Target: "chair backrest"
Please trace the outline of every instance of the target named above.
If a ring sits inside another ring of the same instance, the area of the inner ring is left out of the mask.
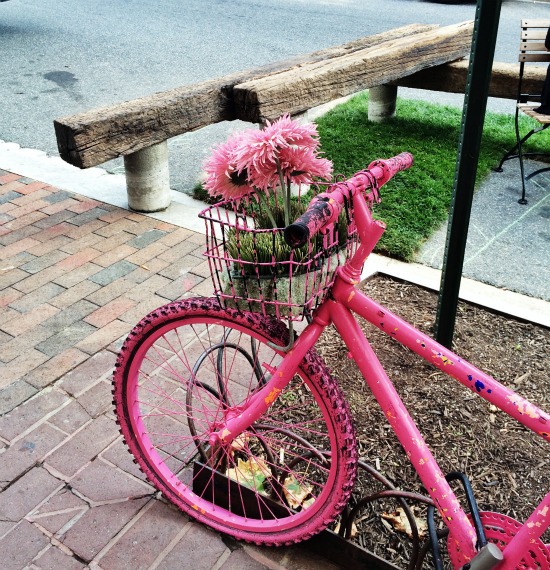
[[[550,52],[545,46],[545,40],[550,24],[550,20],[539,19],[541,20],[521,20],[521,38],[518,62],[550,62]]]
[[[550,62],[550,52],[545,46],[545,41],[550,25],[550,20],[540,19],[531,19],[527,20],[521,20],[521,37],[519,54],[518,59],[520,67],[517,103],[526,103],[529,101],[540,102],[541,98],[541,90],[537,93],[529,93],[524,90],[523,83],[523,79],[526,63],[531,63]]]

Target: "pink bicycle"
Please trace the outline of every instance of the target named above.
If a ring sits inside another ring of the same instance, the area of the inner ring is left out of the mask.
[[[384,231],[384,224],[372,218],[371,204],[379,199],[379,188],[397,172],[412,166],[412,155],[405,153],[391,159],[375,161],[365,170],[317,195],[296,223],[268,235],[276,246],[282,235],[298,255],[279,265],[268,259],[255,259],[253,263],[230,252],[230,241],[244,243],[244,231],[260,241],[263,230],[250,229],[253,222],[229,204],[215,206],[202,212],[209,228],[206,254],[212,263],[216,297],[175,301],[150,313],[132,330],[119,355],[114,376],[114,399],[122,433],[131,452],[151,482],[177,507],[209,526],[240,539],[263,544],[280,545],[301,541],[329,526],[346,506],[354,485],[358,460],[354,429],[345,396],[313,346],[331,323],[337,329],[429,494],[431,505],[448,528],[446,544],[448,558],[453,568],[527,568],[550,569],[550,546],[542,542],[550,524],[550,491],[523,525],[501,513],[480,512],[469,492],[467,513],[448,482],[453,478],[468,481],[459,473],[445,477],[353,315],[357,314],[550,442],[550,416],[523,398],[400,319],[357,288],[363,264]],[[349,245],[343,259],[339,253],[343,240],[334,229],[340,216],[347,219],[346,241]],[[442,568],[436,531],[430,528],[435,566]],[[294,335],[292,322],[305,314],[308,322],[298,337]],[[298,284],[298,275],[306,275],[305,284]],[[282,275],[291,279],[283,286]],[[263,280],[267,272],[271,285]]]

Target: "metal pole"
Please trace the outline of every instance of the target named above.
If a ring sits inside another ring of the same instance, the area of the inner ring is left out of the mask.
[[[452,343],[467,236],[485,114],[502,0],[478,0],[474,28],[463,110],[460,139],[443,264],[441,284],[437,311],[435,336],[437,341],[450,349]]]

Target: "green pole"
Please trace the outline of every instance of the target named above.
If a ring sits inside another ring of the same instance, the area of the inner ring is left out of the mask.
[[[460,138],[443,264],[436,320],[435,339],[446,347],[451,347],[453,337],[469,222],[487,101],[502,0],[478,0],[475,21],[463,110]]]

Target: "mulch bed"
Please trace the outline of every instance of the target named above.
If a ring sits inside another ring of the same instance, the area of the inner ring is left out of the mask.
[[[480,510],[501,512],[523,522],[550,487],[550,457],[548,444],[513,420],[367,323],[362,324],[368,338],[444,472],[463,471],[470,478]],[[470,304],[459,303],[453,350],[545,410],[550,408],[550,384],[548,373],[550,330],[498,314]],[[317,347],[345,391],[355,419],[361,458],[378,469],[398,488],[425,494],[424,489],[363,380],[354,362],[347,358],[347,350],[333,328],[325,333]],[[365,286],[370,296],[427,334],[432,335],[438,294],[420,287],[377,275]],[[362,519],[360,543],[386,557],[389,549],[395,551],[394,562],[402,563],[404,559],[399,540],[378,539],[373,535],[369,544],[369,530],[379,527],[397,536],[390,524],[380,525],[381,511],[389,509],[390,505],[380,505],[380,512],[372,512]],[[358,493],[370,491],[373,482],[359,480]]]

